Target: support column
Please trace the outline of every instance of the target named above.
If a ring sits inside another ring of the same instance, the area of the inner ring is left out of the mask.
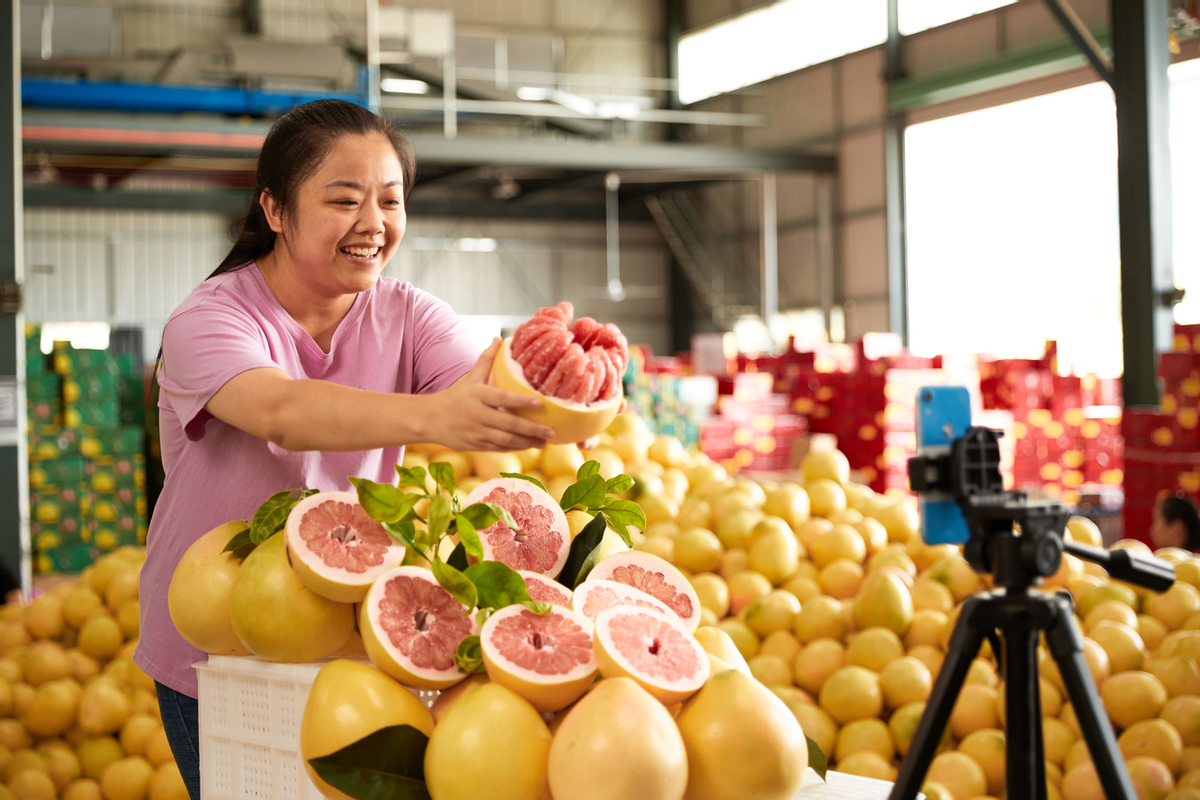
[[[1173,336],[1174,280],[1172,254],[1173,243],[1168,110],[1169,94],[1167,70],[1169,63],[1167,20],[1170,8],[1168,0],[1111,0],[1114,81],[1118,134],[1118,179],[1124,372],[1124,399],[1126,405],[1158,405],[1159,397],[1155,374],[1158,354],[1170,350]]]
[[[901,335],[905,348],[909,343],[907,288],[904,133],[905,129],[904,114],[888,109],[885,122],[885,178],[889,320],[889,329]],[[904,77],[902,50],[902,38],[899,31],[899,0],[888,0],[888,38],[886,44],[886,80],[890,84]]]
[[[24,378],[25,374],[24,324],[20,311],[18,284],[23,281],[20,71],[20,3],[12,2],[7,13],[0,11],[0,108],[3,118],[0,128],[0,557],[20,578],[27,593],[31,585],[31,564],[30,560],[27,443]]]
[[[762,320],[770,334],[772,325],[778,314],[777,182],[777,175],[773,172],[765,172],[761,174],[760,185],[761,255],[760,265],[761,273],[761,292]]]
[[[827,336],[832,342],[832,310],[835,300],[834,234],[833,215],[833,192],[834,176],[830,173],[818,173],[816,177],[815,190],[816,230],[816,260],[818,297]]]

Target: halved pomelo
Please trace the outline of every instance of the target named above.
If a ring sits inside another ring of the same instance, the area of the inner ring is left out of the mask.
[[[578,586],[571,599],[571,608],[592,620],[604,610],[621,605],[633,606],[669,615],[674,615],[673,611],[659,600],[637,588],[606,579],[588,580]]]
[[[592,684],[597,668],[593,650],[593,626],[591,620],[566,608],[554,606],[548,614],[538,616],[520,604],[506,607],[494,613],[484,625],[481,633],[482,655],[489,678],[518,694],[541,712],[552,712],[566,707],[579,698]]]
[[[349,603],[361,602],[378,576],[399,565],[404,558],[405,548],[388,534],[380,523],[370,518],[359,504],[356,493],[337,491],[315,493],[297,503],[287,518],[285,534],[289,559],[298,577],[308,589],[328,599]]]
[[[556,581],[538,573],[526,570],[518,570],[518,574],[523,578],[532,600],[570,608],[573,594],[571,591]]]
[[[555,445],[581,442],[603,431],[618,413],[622,398],[622,383],[628,359],[628,344],[614,324],[601,325],[590,318],[581,318],[572,325],[573,307],[568,301],[555,306],[541,309],[504,341],[494,361],[491,379],[495,386],[513,392],[538,396],[543,402],[542,408],[513,410],[518,414],[551,427],[556,431]]]
[[[414,565],[395,568],[379,577],[369,591],[361,607],[359,626],[367,655],[379,669],[408,686],[430,689],[444,689],[468,677],[455,663],[453,658],[461,641],[479,630],[470,611],[438,584],[431,571]]]
[[[565,515],[554,498],[531,482],[519,479],[497,478],[484,482],[471,492],[466,501],[467,506],[481,502],[493,503],[506,509],[520,528],[516,532],[501,520],[478,532],[482,543],[484,559],[500,561],[517,570],[525,570],[552,577],[561,571],[569,555],[571,540],[569,528]]]
[[[702,687],[710,674],[710,662],[707,653],[678,618],[630,606],[616,606],[600,613],[595,619],[594,652],[599,671],[605,678],[630,677],[667,706],[688,698]]]
[[[678,569],[659,556],[640,551],[626,551],[614,554],[599,561],[589,574],[587,580],[607,579],[639,589],[657,599],[675,612],[684,623],[690,634],[699,627],[701,608],[698,596],[691,584]]]

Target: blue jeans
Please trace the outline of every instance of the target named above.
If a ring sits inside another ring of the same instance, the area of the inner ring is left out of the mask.
[[[191,800],[200,800],[201,795],[200,788],[198,701],[157,682],[156,690],[165,733]]]

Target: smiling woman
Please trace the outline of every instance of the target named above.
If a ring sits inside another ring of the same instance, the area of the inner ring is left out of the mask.
[[[141,634],[134,660],[156,681],[167,735],[192,798],[199,798],[197,683],[192,664],[204,658],[175,630],[165,601],[171,577],[184,552],[205,533],[231,520],[250,519],[264,499],[283,489],[349,490],[348,475],[392,484],[405,445],[427,441],[458,450],[513,450],[544,445],[556,432],[510,412],[540,407],[538,398],[500,390],[486,383],[499,340],[480,355],[472,346],[473,336],[448,305],[411,285],[380,276],[403,237],[415,163],[408,141],[389,123],[367,109],[343,101],[323,100],[297,107],[277,121],[263,143],[258,162],[254,197],[231,251],[213,273],[172,314],[165,327],[157,377],[165,484],[150,524],[141,583]]]

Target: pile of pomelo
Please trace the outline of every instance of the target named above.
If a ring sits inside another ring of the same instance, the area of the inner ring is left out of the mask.
[[[138,633],[138,577],[145,554],[143,548],[124,548],[99,559],[75,580],[63,581],[25,606],[8,604],[0,613],[0,799],[42,800],[183,800],[188,796],[163,730],[153,681],[131,660]]]
[[[797,480],[778,482],[726,476],[721,468],[684,452],[677,442],[641,435],[638,446],[622,452],[627,470],[644,488],[635,499],[645,507],[649,524],[633,547],[669,560],[687,575],[703,607],[701,624],[726,632],[747,662],[751,673],[783,699],[838,771],[891,780],[908,747],[938,671],[961,603],[971,594],[989,588],[988,578],[972,571],[958,546],[929,546],[920,539],[915,505],[906,497],[880,495],[850,480],[847,461],[839,451],[810,453]],[[1088,662],[1140,798],[1200,799],[1200,559],[1183,550],[1162,550],[1155,554],[1176,564],[1177,582],[1161,595],[1109,579],[1103,568],[1067,555],[1059,573],[1045,581],[1045,591],[1069,590],[1073,595]],[[987,645],[970,673],[923,789],[938,800],[1004,796],[1004,688]],[[1055,663],[1042,648],[1041,689],[1049,797],[1078,800],[1104,797]],[[1103,546],[1099,530],[1089,519],[1075,517],[1066,534],[1084,544]],[[1141,542],[1126,540],[1112,546],[1149,550]]]

